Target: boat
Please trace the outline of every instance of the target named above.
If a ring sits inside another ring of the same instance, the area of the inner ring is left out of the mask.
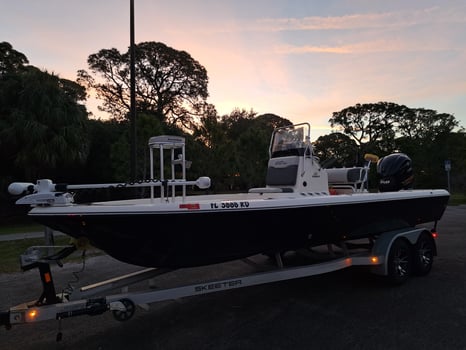
[[[123,262],[146,267],[173,268],[201,266],[249,257],[258,254],[274,255],[330,244],[340,244],[363,238],[376,239],[385,232],[430,223],[434,225],[441,219],[449,199],[449,192],[443,189],[412,189],[412,166],[408,156],[398,153],[379,158],[368,154],[364,166],[347,168],[323,168],[314,153],[310,137],[311,126],[307,122],[275,129],[271,137],[265,186],[234,194],[212,194],[191,190],[195,185],[204,191],[210,187],[211,178],[203,177],[190,181],[185,178],[190,162],[185,159],[185,138],[178,136],[163,135],[151,137],[148,142],[150,159],[150,179],[134,183],[120,183],[73,185],[56,184],[48,179],[41,179],[35,183],[12,183],[9,187],[10,194],[21,195],[16,204],[32,206],[28,215],[39,223],[68,235],[81,242],[85,241]],[[116,188],[148,187],[151,193],[147,198],[104,201],[88,203],[75,203],[73,193],[81,189]],[[379,191],[368,191],[368,172],[374,162],[380,176]],[[170,176],[165,177],[165,172],[171,172]]]

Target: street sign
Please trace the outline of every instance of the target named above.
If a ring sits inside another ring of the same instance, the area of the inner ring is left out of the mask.
[[[445,160],[444,164],[445,168],[445,171],[449,172],[451,169],[451,161],[449,160]]]

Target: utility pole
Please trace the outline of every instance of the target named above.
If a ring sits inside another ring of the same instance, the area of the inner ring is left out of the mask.
[[[130,0],[130,114],[131,136],[131,153],[130,157],[131,177],[131,181],[136,181],[136,166],[137,162],[136,160],[137,156],[136,147],[136,109],[135,86],[135,41],[134,18],[134,0]]]

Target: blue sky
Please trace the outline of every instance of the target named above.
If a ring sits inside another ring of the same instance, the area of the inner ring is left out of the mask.
[[[387,1],[365,0],[248,0],[179,0],[163,1],[135,0],[136,42],[158,41],[188,53],[208,70],[210,101],[221,115],[228,114],[236,107],[261,113],[274,113],[295,122],[310,121],[314,139],[331,131],[328,121],[332,113],[357,103],[393,102],[415,108],[427,108],[454,115],[466,127],[466,1],[399,0]],[[87,57],[101,49],[114,47],[124,52],[129,44],[129,0],[82,0],[73,2],[60,0],[0,0],[0,41],[6,41],[29,58],[30,64],[69,79],[76,79],[76,70],[87,69]],[[87,106],[98,117],[107,117],[96,109],[97,101],[91,99]]]

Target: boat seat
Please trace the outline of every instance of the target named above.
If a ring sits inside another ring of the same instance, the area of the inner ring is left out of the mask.
[[[363,167],[355,167],[351,168],[342,168],[326,169],[328,177],[329,186],[335,189],[350,189],[350,192],[355,192],[358,190],[362,190],[365,182],[367,178],[366,175],[368,169]]]
[[[297,179],[297,175],[300,156],[286,156],[288,157],[271,158],[268,163],[268,168],[266,178],[266,186],[295,186]]]

